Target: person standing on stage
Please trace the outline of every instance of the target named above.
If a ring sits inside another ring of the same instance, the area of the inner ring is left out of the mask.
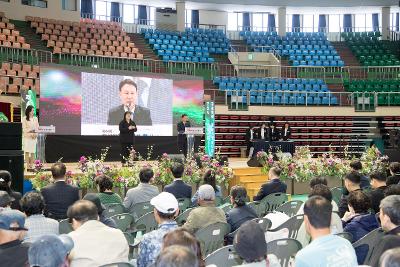
[[[281,137],[283,141],[288,141],[288,139],[290,139],[292,131],[290,126],[288,122],[286,121],[283,127],[282,128],[281,133]]]
[[[27,169],[31,169],[35,159],[37,140],[38,133],[37,135],[37,133],[39,129],[38,119],[34,115],[34,111],[33,106],[29,105],[26,109],[25,112],[25,116],[22,120],[23,134],[23,146],[25,154],[25,160],[27,164]]]
[[[268,133],[268,127],[266,123],[264,122],[263,122],[260,127],[259,132],[258,130],[258,135],[259,139],[264,140],[269,140]]]
[[[124,114],[124,118],[123,119],[119,124],[120,137],[121,149],[121,162],[124,164],[129,157],[130,153],[133,148],[134,143],[135,139],[135,133],[137,129],[135,122],[131,119],[131,112],[127,110]]]
[[[256,126],[253,126],[249,127],[246,133],[246,139],[247,149],[246,154],[247,154],[249,158],[251,158],[253,153],[254,148],[253,145],[253,141],[254,139],[258,139],[258,132],[256,128]]]
[[[280,135],[279,131],[276,127],[275,123],[272,122],[270,125],[269,132],[269,141],[279,141],[280,137]]]
[[[179,153],[183,153],[186,158],[187,154],[187,150],[188,150],[187,144],[187,140],[185,132],[185,128],[187,127],[191,127],[190,121],[188,121],[188,117],[187,114],[182,114],[181,119],[181,123],[180,121],[177,125],[178,137],[178,147]]]

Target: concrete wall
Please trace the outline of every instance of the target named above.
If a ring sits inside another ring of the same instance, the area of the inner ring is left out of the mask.
[[[71,21],[80,21],[80,5],[77,5],[77,11],[70,11],[62,9],[62,0],[48,0],[47,4],[47,8],[42,8],[29,6],[21,4],[21,0],[10,0],[10,2],[6,2],[0,1],[0,11],[4,12],[6,16],[11,19],[20,20],[25,20],[25,16],[32,16],[43,17],[62,20]]]
[[[227,26],[228,22],[228,12],[223,11],[203,10],[199,10],[199,23],[202,24],[222,25]]]

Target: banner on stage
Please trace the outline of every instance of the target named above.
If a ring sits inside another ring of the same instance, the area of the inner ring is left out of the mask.
[[[205,102],[205,153],[211,157],[213,157],[215,153],[215,106],[214,102],[210,101]]]

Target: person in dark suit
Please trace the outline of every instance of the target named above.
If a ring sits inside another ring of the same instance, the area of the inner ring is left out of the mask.
[[[119,94],[122,105],[113,108],[109,111],[107,125],[118,125],[120,121],[122,115],[127,111],[132,112],[132,120],[135,121],[137,125],[152,125],[150,110],[147,108],[136,105],[138,94],[138,88],[136,83],[129,79],[124,79],[126,80],[121,81],[119,85]]]
[[[269,132],[269,141],[279,141],[280,137],[279,129],[277,129],[275,123],[271,123],[270,125]]]
[[[270,180],[269,182],[262,185],[260,190],[257,195],[253,197],[254,202],[255,201],[259,201],[263,199],[265,197],[271,194],[276,193],[286,193],[287,187],[287,185],[279,179],[279,177],[281,173],[281,169],[277,167],[271,167],[269,171],[268,176]]]
[[[258,139],[258,132],[255,126],[251,126],[253,127],[249,127],[246,133],[246,137],[245,138],[247,146],[246,156],[247,154],[249,158],[251,157],[253,152],[251,149],[252,147],[253,149],[253,142],[252,142],[254,139]]]
[[[269,140],[269,138],[268,133],[269,133],[267,124],[264,121],[264,124],[263,122],[257,132],[258,138],[264,140]]]
[[[136,133],[137,129],[135,122],[131,119],[131,113],[127,110],[124,114],[124,118],[119,124],[120,137],[121,151],[121,162],[124,164],[129,157],[130,153],[130,152],[133,148],[135,136],[135,131]]]
[[[181,121],[177,124],[178,138],[178,149],[179,153],[183,153],[186,158],[187,154],[187,149],[188,151],[187,142],[187,137],[185,133],[186,126],[187,127],[191,127],[190,121],[188,121],[188,117],[187,114],[182,114],[181,117]]]
[[[288,122],[285,122],[284,126],[282,127],[281,134],[281,139],[284,141],[288,141],[286,140],[290,139],[292,132],[291,128]]]
[[[21,197],[22,199],[21,193],[14,191],[11,188],[11,182],[12,178],[10,172],[9,172],[5,170],[0,170],[0,191],[6,191],[9,195],[10,197],[14,199],[11,203],[11,208],[14,209],[21,210],[20,203]]]
[[[183,182],[184,181],[180,178],[183,176],[184,171],[184,167],[182,163],[176,162],[171,166],[171,171],[175,179],[172,183],[166,186],[165,185],[164,192],[170,193],[174,195],[176,199],[183,198],[189,198],[189,200],[192,196],[192,187],[189,185]]]
[[[379,208],[381,200],[385,197],[385,192],[387,188],[386,181],[387,178],[385,173],[377,171],[378,172],[373,172],[370,174],[371,184],[372,189],[368,194],[371,201],[372,207],[375,213],[379,212],[380,208]]]
[[[344,176],[344,185],[347,192],[359,191],[361,189],[360,185],[361,177],[360,173],[353,171]],[[350,193],[345,194],[343,193],[340,200],[338,207],[338,211],[340,218],[343,218],[344,214],[349,211],[348,206],[348,194]]]
[[[76,201],[80,199],[79,194],[79,188],[69,185],[65,182],[66,166],[60,162],[56,162],[51,168],[52,175],[55,182],[41,189],[41,193],[43,196],[45,204],[44,213],[46,217],[52,218],[57,220],[66,219],[68,207],[72,205]]]
[[[389,186],[395,184],[399,184],[400,180],[400,163],[398,162],[392,162],[389,167],[390,172],[391,176],[387,177],[387,181],[386,182],[387,186]]]

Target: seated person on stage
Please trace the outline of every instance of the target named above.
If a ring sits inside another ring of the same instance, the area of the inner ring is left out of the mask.
[[[312,237],[312,242],[297,253],[295,259],[295,267],[338,266],[354,267],[358,266],[356,255],[354,249],[349,241],[341,237],[332,234],[330,228],[332,213],[332,205],[328,200],[321,196],[313,196],[306,201],[304,208],[304,220],[306,231]]]
[[[352,241],[353,243],[357,241],[373,230],[379,227],[378,222],[374,214],[369,213],[369,209],[371,208],[371,202],[367,194],[361,191],[354,191],[349,194],[348,200],[349,212],[346,212],[343,218],[343,231],[352,234],[353,239]],[[363,263],[365,258],[368,251],[367,247],[363,246],[356,248],[357,259],[359,264]]]
[[[277,129],[275,123],[271,123],[270,125],[269,132],[269,141],[279,141],[280,137],[279,129]]]
[[[222,198],[222,190],[220,186],[215,184],[217,183],[216,182],[215,171],[211,170],[208,170],[204,175],[203,180],[203,184],[208,184],[212,186],[214,188],[216,197],[218,197]],[[198,189],[191,199],[192,205],[193,206],[197,206],[198,198]]]
[[[269,140],[268,131],[269,133],[268,128],[268,127],[266,123],[264,122],[263,122],[258,130],[258,135],[259,139],[265,140],[267,141]]]
[[[380,207],[380,211],[379,216],[382,228],[386,232],[382,239],[376,241],[376,247],[380,249],[375,249],[371,256],[372,262],[371,267],[378,267],[379,258],[384,252],[390,249],[400,247],[400,195],[392,195],[385,198],[381,201]]]
[[[210,185],[206,184],[199,187],[198,202],[199,207],[196,208],[191,211],[183,227],[189,231],[194,234],[200,229],[212,224],[219,222],[226,223],[226,218],[224,213],[222,209],[215,207],[215,189]]]
[[[109,111],[107,125],[118,125],[125,112],[130,111],[132,114],[132,120],[138,125],[152,125],[150,110],[147,108],[137,105],[138,93],[138,88],[137,84],[133,81],[129,79],[125,79],[119,83],[119,96],[121,101],[121,105],[113,108]]]
[[[288,122],[285,122],[284,126],[282,127],[281,134],[281,139],[284,141],[288,141],[290,139],[292,131],[290,126]]]
[[[253,197],[254,202],[255,201],[259,201],[261,200],[268,195],[272,194],[273,193],[286,193],[287,187],[287,185],[279,179],[279,177],[281,173],[281,169],[278,167],[273,167],[269,169],[268,177],[270,181],[262,185],[260,190],[257,195]]]
[[[389,167],[390,172],[391,176],[387,177],[387,181],[386,182],[387,186],[389,186],[393,184],[399,184],[400,180],[400,163],[398,162],[392,162]]]
[[[102,204],[104,204],[117,203],[122,204],[122,200],[120,196],[112,191],[113,187],[113,182],[111,178],[106,175],[101,175],[97,177],[96,176],[95,181],[99,193],[97,194]]]
[[[251,126],[253,127],[249,127],[246,133],[246,137],[245,138],[247,146],[247,150],[246,152],[249,158],[251,158],[253,153],[254,148],[253,145],[252,141],[255,139],[258,139],[258,132],[255,126]]]
[[[172,183],[164,187],[164,192],[168,192],[174,195],[176,199],[185,198],[189,198],[189,200],[192,196],[192,187],[184,182],[182,178],[184,171],[184,166],[182,163],[176,162],[171,166],[171,171],[175,179]]]
[[[52,175],[55,183],[50,184],[45,187],[41,189],[41,193],[44,199],[45,205],[44,213],[46,217],[52,218],[57,220],[66,219],[67,217],[67,211],[70,206],[75,202],[80,199],[79,193],[79,189],[66,183],[65,178],[66,171],[66,167],[63,163],[59,162],[54,164],[51,168]]]
[[[387,188],[386,181],[386,177],[387,179],[386,173],[379,171],[378,172],[374,172],[370,174],[371,184],[372,189],[368,194],[369,197],[371,201],[372,208],[374,211],[374,213],[378,213],[380,209],[379,207],[380,205],[381,200],[385,197],[385,192]]]
[[[145,168],[140,170],[139,176],[140,182],[138,186],[130,189],[127,192],[123,204],[126,208],[127,212],[132,214],[134,212],[133,208],[135,204],[146,202],[149,202],[152,198],[156,197],[159,193],[158,187],[150,184],[153,180],[154,174],[153,170],[149,168]]]
[[[360,185],[361,175],[357,172],[353,172],[355,171],[349,173],[344,177],[344,181],[345,189],[349,192],[360,190],[361,190]],[[339,216],[342,218],[347,211],[349,211],[348,206],[347,197],[348,199],[348,194],[346,195],[343,193],[340,200],[339,205]]]

